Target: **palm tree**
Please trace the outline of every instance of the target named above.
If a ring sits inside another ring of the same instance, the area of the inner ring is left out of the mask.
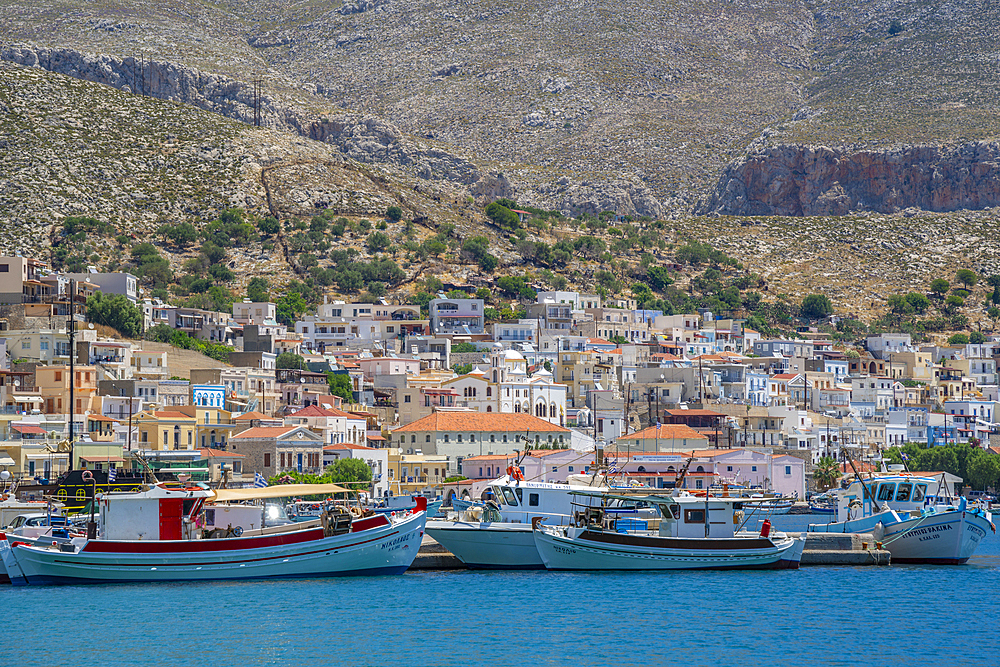
[[[823,456],[813,470],[813,476],[816,483],[824,491],[829,489],[836,485],[841,475],[837,462],[832,458],[828,456]]]

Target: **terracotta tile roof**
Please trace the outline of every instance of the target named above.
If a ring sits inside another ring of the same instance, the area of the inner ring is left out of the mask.
[[[436,412],[395,430],[394,432],[453,431],[508,431],[533,433],[538,432],[552,432],[569,433],[569,429],[550,423],[538,417],[524,413],[440,412]]]
[[[181,412],[175,411],[158,411],[152,413],[153,416],[160,419],[174,419],[195,420],[195,417],[187,415]]]
[[[509,460],[516,459],[517,455],[513,453],[509,455],[482,455],[467,457],[463,458],[463,462],[474,461],[503,460]]]
[[[703,435],[686,425],[682,424],[662,424],[658,433],[655,425],[646,428],[636,433],[617,438],[618,442],[625,440],[652,440],[657,439],[667,440],[690,439],[707,441],[707,437]]]
[[[614,345],[614,343],[610,341],[604,339],[598,338],[588,338],[587,341],[589,344],[608,345]]]
[[[288,415],[290,417],[340,417],[352,419],[358,419],[358,416],[335,408],[321,408],[315,405],[311,405]]]
[[[782,380],[787,380],[794,379],[798,374],[783,373],[781,374],[777,374],[771,377],[771,379]]]
[[[541,458],[552,455],[557,454],[564,453],[570,451],[570,449],[556,449],[552,450],[530,450],[529,456],[536,458]]]
[[[211,448],[203,448],[199,450],[200,456],[204,458],[209,457],[223,457],[232,458],[239,457],[243,459],[244,455],[233,452]]]
[[[119,420],[109,417],[102,415],[96,414],[92,414],[87,417],[87,419],[92,421],[111,422],[118,422]]]
[[[265,419],[272,419],[267,415],[257,411],[252,411],[232,417],[232,421],[247,421]]]
[[[375,449],[350,443],[336,443],[338,444],[327,445],[322,448],[325,450],[361,450],[372,451]]]
[[[294,430],[303,427],[299,426],[284,426],[280,427],[254,427],[235,435],[231,436],[231,439],[266,438],[274,437],[276,438],[284,435]]]

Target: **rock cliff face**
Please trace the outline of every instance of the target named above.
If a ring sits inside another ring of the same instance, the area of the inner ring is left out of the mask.
[[[974,142],[952,147],[936,146],[907,146],[881,151],[789,145],[752,149],[746,156],[726,168],[713,195],[699,211],[739,215],[815,216],[842,215],[857,211],[892,213],[911,208],[939,212],[967,209],[982,209],[1000,206],[1000,142]]]
[[[21,44],[4,47],[0,52],[0,59],[30,67],[39,67],[53,72],[131,92],[190,105],[250,124],[254,123],[254,94],[252,85],[171,62],[145,61],[130,57],[121,59],[107,54],[94,55],[67,48],[44,48]],[[469,186],[484,177],[473,163],[436,148],[418,145],[390,123],[374,117],[348,114],[332,119],[287,106],[270,96],[262,95],[260,99],[261,125],[295,132],[303,136],[336,146],[346,156],[361,163],[384,163],[413,168],[420,178],[455,181]]]
[[[623,214],[660,216],[665,209],[644,184],[623,180],[566,184],[518,193],[517,187],[501,174],[483,172],[473,162],[411,138],[390,122],[370,115],[342,114],[335,117],[304,111],[266,94],[260,97],[261,125],[290,132],[337,147],[344,156],[361,163],[391,165],[407,168],[421,179],[449,181],[467,187],[472,195],[484,201],[521,194],[527,202],[576,214],[613,210]],[[17,43],[0,49],[0,60],[38,68],[126,91],[186,104],[250,124],[254,122],[254,92],[251,84],[171,62],[89,54],[67,48],[47,48]]]

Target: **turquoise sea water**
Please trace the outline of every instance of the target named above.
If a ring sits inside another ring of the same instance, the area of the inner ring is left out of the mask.
[[[3,665],[209,665],[249,667],[259,665],[693,665],[1000,665],[1000,640],[996,631],[1000,568],[1000,539],[990,534],[971,563],[964,566],[812,567],[789,571],[630,573],[466,572],[411,572],[397,577],[88,587],[0,588],[0,653]],[[774,520],[778,528],[799,530],[818,517],[786,516]]]

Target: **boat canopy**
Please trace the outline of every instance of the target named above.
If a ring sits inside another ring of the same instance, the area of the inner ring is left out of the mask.
[[[349,489],[333,484],[288,484],[257,488],[233,489],[218,489],[214,491],[215,496],[212,502],[224,502],[302,496],[327,495],[338,493],[350,493]]]

